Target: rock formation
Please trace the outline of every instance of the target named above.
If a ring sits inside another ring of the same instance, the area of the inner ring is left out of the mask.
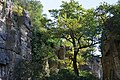
[[[103,74],[103,80],[120,80],[120,28],[119,30],[120,26],[118,23],[120,23],[117,21],[120,21],[120,18],[119,17],[120,15],[114,15],[116,16],[114,16],[108,20],[107,21],[105,25],[106,26],[102,36],[103,37],[102,40],[102,56],[103,54],[102,58]]]
[[[10,1],[12,0],[6,0],[6,2],[2,0],[0,0],[0,80],[2,79],[3,80],[17,80],[14,75],[15,74],[17,73],[14,73],[17,66],[21,61],[26,60],[30,61],[31,59],[31,38],[32,34],[31,27],[31,23],[26,11],[25,10],[23,11],[21,16],[18,16],[17,13],[12,11],[13,6],[13,2]],[[26,80],[25,78],[24,80]]]

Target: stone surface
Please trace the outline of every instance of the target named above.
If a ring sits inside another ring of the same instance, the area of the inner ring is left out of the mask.
[[[107,22],[106,28],[106,32],[104,32],[102,36],[103,36],[102,41],[102,56],[103,54],[102,59],[103,75],[103,80],[120,80],[120,30],[119,32],[120,25],[116,25],[116,24],[112,22],[116,21],[117,23],[118,19],[120,21],[118,17],[119,16],[114,16],[109,20]]]
[[[29,19],[28,13],[27,11],[23,11],[23,15],[19,16],[17,16],[17,14],[13,12],[12,13],[12,8],[14,3],[10,0],[6,0],[6,3],[3,1],[3,3],[0,2],[0,80],[2,79],[3,80],[18,80],[18,79],[19,78],[16,78],[15,74],[19,74],[19,72],[15,73],[16,68],[17,68],[19,63],[22,63],[20,62],[26,60],[30,61],[31,59],[31,40],[32,34],[30,18]],[[19,79],[19,80],[28,80],[26,79]],[[7,5],[5,7],[4,4],[6,4]]]

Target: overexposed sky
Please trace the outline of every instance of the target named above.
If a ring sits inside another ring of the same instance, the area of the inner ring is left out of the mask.
[[[59,6],[61,5],[61,1],[71,1],[69,0],[40,0],[43,6],[43,13],[46,14],[47,14],[48,18],[50,18],[50,14],[49,14],[48,10],[52,9],[56,9],[61,8]],[[92,8],[96,8],[97,5],[98,7],[101,2],[106,2],[110,4],[114,4],[119,0],[77,0],[75,1],[79,1],[80,5],[81,3],[83,7],[87,9]]]

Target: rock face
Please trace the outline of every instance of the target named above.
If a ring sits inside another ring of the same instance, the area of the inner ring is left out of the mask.
[[[19,63],[24,60],[26,60],[30,61],[31,59],[31,37],[32,33],[31,28],[31,23],[29,17],[27,15],[26,11],[23,11],[23,15],[19,16],[18,17],[17,13],[12,12],[12,8],[13,4],[11,1],[12,0],[6,0],[6,2],[5,2],[2,0],[0,0],[0,80],[2,79],[3,80],[16,80],[14,76],[14,71]]]
[[[92,75],[96,77],[97,79],[102,80],[104,79],[102,79],[103,77],[102,67],[101,62],[101,57],[98,55],[92,55],[92,59],[87,58],[86,60],[86,64],[80,65],[80,70],[84,71],[88,71],[92,73]]]
[[[103,80],[103,75],[101,61],[101,57],[97,56],[93,56],[93,60],[90,62],[88,62],[89,66],[91,70],[91,71],[95,77],[96,77],[100,80]]]
[[[115,20],[117,22],[116,20],[120,19],[119,17],[115,16],[114,16],[109,20],[108,21],[106,26],[106,30],[103,34],[102,47],[102,51],[103,57],[102,57],[103,73],[103,77],[104,79],[102,80],[120,80],[120,28],[119,30],[120,26],[120,25],[117,25],[119,22],[115,24],[114,25]]]

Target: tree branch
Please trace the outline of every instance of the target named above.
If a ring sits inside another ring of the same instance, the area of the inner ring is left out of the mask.
[[[83,35],[83,34],[77,39],[78,41],[78,43],[81,48],[80,40]]]
[[[61,38],[64,38],[68,41],[72,43],[72,42],[69,37],[69,40],[68,38],[64,36]]]
[[[100,43],[100,41],[98,42],[96,42],[92,44],[92,43],[89,45],[80,46],[78,49],[86,48],[94,45]]]

